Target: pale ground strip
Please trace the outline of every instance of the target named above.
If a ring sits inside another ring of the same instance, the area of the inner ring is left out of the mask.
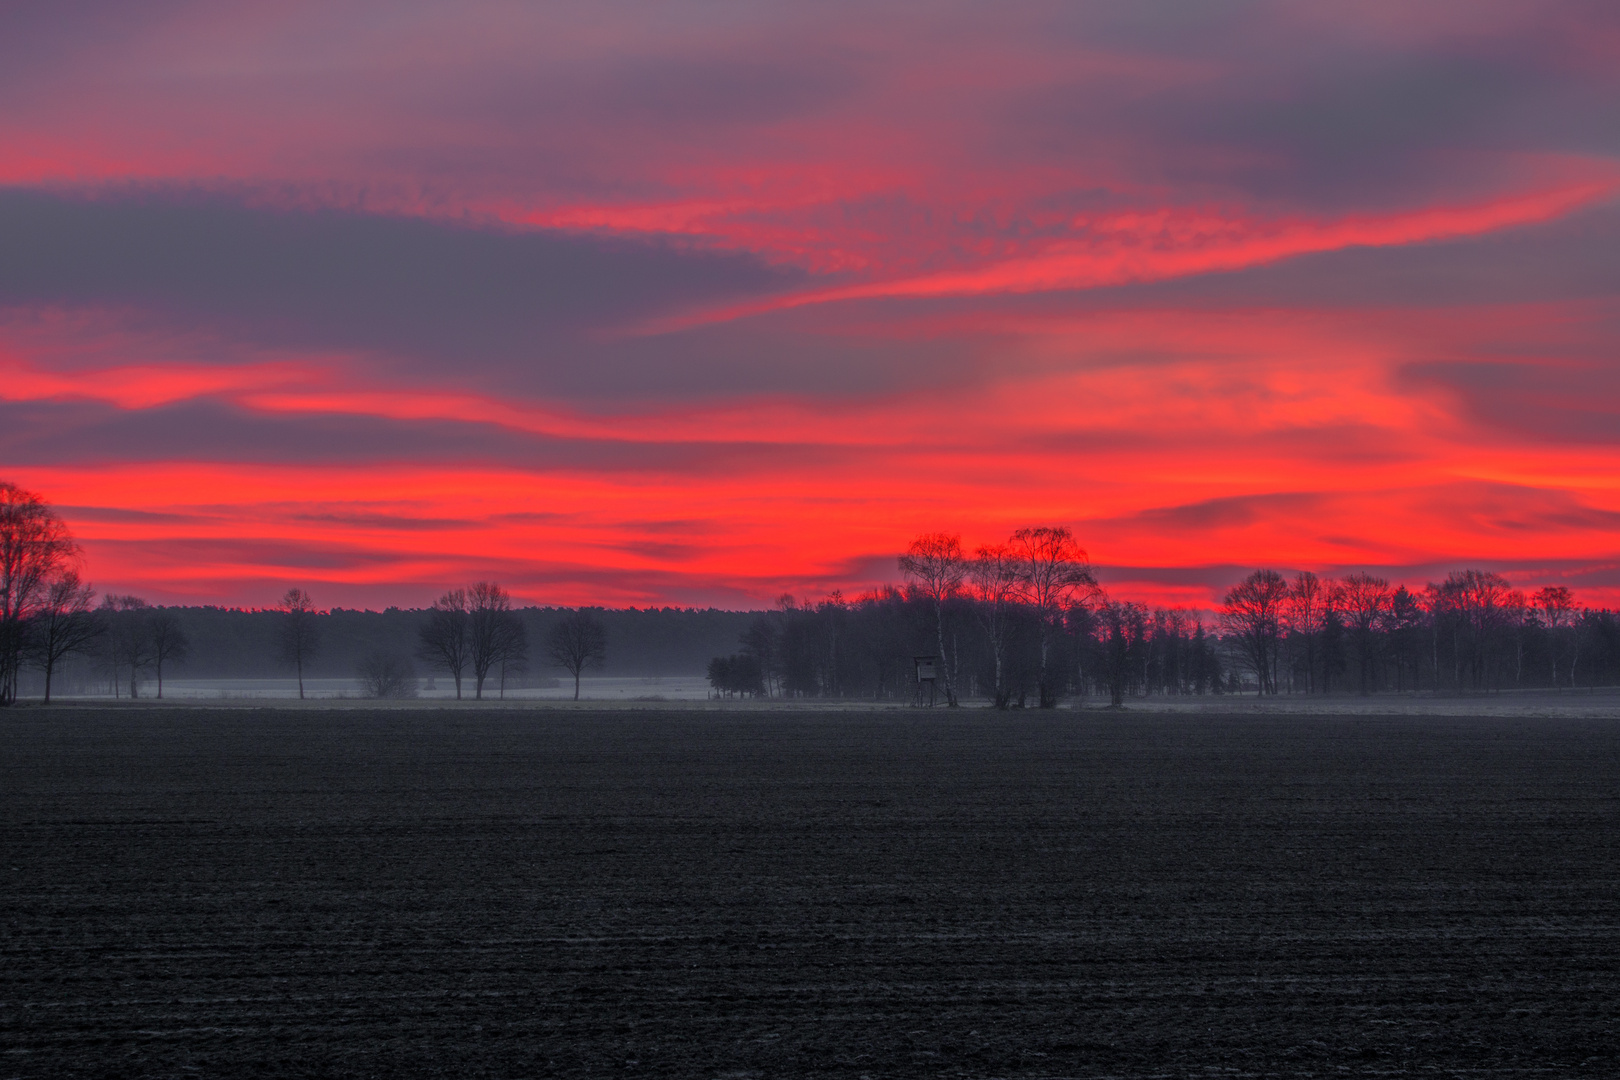
[[[507,689],[504,701],[488,686],[483,701],[473,701],[470,681],[463,684],[463,700],[457,704],[450,680],[438,680],[413,701],[380,702],[362,697],[359,684],[353,679],[305,679],[306,701],[299,703],[294,679],[165,679],[163,704],[285,704],[327,708],[355,705],[407,708],[425,706],[629,708],[652,706],[741,710],[834,711],[910,708],[905,703],[856,700],[714,699],[706,679],[695,676],[595,677],[582,678],[580,702],[573,702],[573,681],[564,679],[558,687]],[[1160,696],[1129,699],[1123,711],[1151,713],[1266,714],[1342,716],[1577,717],[1620,720],[1620,687],[1572,690],[1506,691],[1456,696],[1428,694],[1312,697],[1286,694],[1261,699],[1254,695]],[[1065,700],[1061,710],[1103,710],[1108,706],[1105,697]],[[112,704],[114,698],[104,695],[57,695],[61,702]],[[143,697],[133,704],[155,704],[155,683],[142,686]],[[988,701],[969,701],[963,707],[988,711]]]
[[[581,697],[597,701],[661,700],[666,701],[705,701],[711,692],[704,677],[620,677],[600,676],[581,679]],[[169,701],[297,700],[299,686],[294,678],[220,679],[173,678],[164,680],[164,700]],[[306,698],[319,700],[364,699],[361,684],[353,678],[304,679]],[[506,688],[505,701],[549,702],[572,701],[574,690],[571,678],[552,688]],[[454,682],[441,677],[419,691],[418,700],[437,703],[455,700]],[[73,700],[104,702],[112,700],[109,694],[92,695],[70,695]],[[500,701],[499,687],[486,682],[484,701]],[[143,700],[155,696],[156,683],[148,680],[140,686]],[[473,698],[473,680],[465,679],[462,688],[463,700]]]

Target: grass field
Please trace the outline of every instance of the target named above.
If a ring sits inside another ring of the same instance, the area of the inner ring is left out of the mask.
[[[1614,1076],[1620,1041],[1620,721],[1591,716],[1293,716],[1278,714],[796,712],[224,709],[22,710],[0,718],[0,1077],[67,1076],[1347,1076]]]

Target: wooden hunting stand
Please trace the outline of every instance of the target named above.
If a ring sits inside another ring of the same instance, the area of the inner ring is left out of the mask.
[[[936,657],[932,655],[914,657],[915,669],[915,705],[933,707],[935,703],[935,690],[937,678]]]

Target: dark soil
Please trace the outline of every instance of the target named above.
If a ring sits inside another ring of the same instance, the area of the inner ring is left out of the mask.
[[[0,714],[0,1077],[11,1076],[1226,1076],[1614,1076],[1620,1068],[1620,721],[1190,717],[1119,714],[805,714],[71,709]]]

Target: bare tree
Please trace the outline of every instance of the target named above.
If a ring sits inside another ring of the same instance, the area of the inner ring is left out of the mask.
[[[61,520],[39,496],[6,482],[0,482],[0,707],[15,703],[29,622],[45,598],[50,580],[63,572],[78,555],[78,549]]]
[[[992,654],[994,683],[993,692],[995,706],[1000,709],[1008,708],[1010,699],[1005,672],[1007,640],[1013,609],[1018,600],[1019,578],[1019,564],[1013,550],[1005,544],[979,547],[968,567],[968,575],[972,585],[975,601],[974,610],[984,630]]]
[[[151,661],[157,681],[157,699],[163,698],[164,663],[178,664],[183,662],[189,654],[190,644],[178,617],[171,611],[159,609],[151,614],[148,627]]]
[[[527,634],[522,622],[511,609],[509,593],[497,584],[490,582],[478,582],[468,592],[468,626],[470,659],[475,679],[475,698],[481,699],[484,685],[490,671],[499,667],[502,672],[502,694],[504,698],[504,673],[506,665],[522,663],[527,654]]]
[[[297,676],[300,700],[306,698],[303,677],[304,667],[319,651],[320,637],[316,610],[308,593],[296,587],[287,590],[282,599],[281,609],[284,614],[281,623],[279,639],[279,658],[283,664],[294,668]]]
[[[123,671],[128,670],[130,698],[138,698],[140,673],[150,667],[153,659],[150,635],[150,608],[144,599],[131,595],[106,594],[99,610],[108,630],[105,641],[107,661],[112,673],[115,696]]]
[[[28,644],[29,659],[45,674],[44,703],[50,703],[55,670],[67,656],[87,651],[104,629],[90,606],[95,592],[89,585],[82,583],[77,572],[65,569],[47,582],[44,600],[33,617]]]
[[[1292,639],[1297,638],[1304,642],[1307,680],[1307,692],[1314,693],[1316,689],[1316,647],[1329,607],[1329,589],[1314,573],[1303,571],[1296,575],[1288,590],[1284,603],[1284,618]]]
[[[1505,596],[1503,607],[1504,623],[1510,630],[1514,653],[1514,686],[1522,685],[1526,638],[1531,627],[1537,624],[1536,612],[1522,590],[1514,589]]]
[[[1558,686],[1558,654],[1563,653],[1563,644],[1567,639],[1573,644],[1576,617],[1575,596],[1565,585],[1550,585],[1537,590],[1530,598],[1541,617],[1541,624],[1547,631],[1547,653],[1552,664],[1552,685]],[[1575,685],[1575,664],[1572,648],[1571,652],[1570,671],[1570,686]]]
[[[581,672],[592,664],[599,665],[605,662],[606,652],[605,629],[591,612],[581,609],[570,613],[553,626],[546,636],[546,653],[574,677],[574,700],[579,700]]]
[[[1493,672],[1492,645],[1507,620],[1506,608],[1512,589],[1505,578],[1493,572],[1468,569],[1451,573],[1439,589],[1460,621],[1465,648],[1458,651],[1459,683],[1461,666],[1467,664],[1475,688],[1489,688]]]
[[[358,664],[358,674],[365,696],[376,699],[407,699],[417,697],[416,674],[408,659],[394,653],[375,651],[366,655]]]
[[[419,632],[418,654],[424,661],[447,670],[454,680],[456,698],[461,700],[463,675],[471,657],[471,637],[468,624],[468,602],[465,590],[457,588],[449,591],[435,601],[428,614],[428,620]]]
[[[1093,598],[1099,594],[1086,552],[1075,543],[1070,530],[1064,527],[1025,527],[1014,532],[1009,545],[1017,562],[1021,597],[1034,610],[1039,622],[1040,663],[1038,681],[1041,708],[1055,708],[1057,696],[1050,663],[1051,642],[1059,628],[1065,611],[1076,600]]]
[[[757,658],[763,674],[766,697],[780,690],[782,671],[782,631],[779,614],[773,613],[757,617],[739,639],[743,654]]]
[[[1347,618],[1358,659],[1360,694],[1368,694],[1373,655],[1378,644],[1378,637],[1389,612],[1391,589],[1387,581],[1361,571],[1346,576],[1339,585],[1339,608]]]
[[[1546,586],[1534,593],[1531,600],[1539,611],[1542,623],[1548,633],[1553,687],[1558,687],[1558,663],[1564,638],[1572,638],[1577,609],[1571,590],[1563,586]],[[1572,658],[1571,667],[1571,687],[1574,683]]]
[[[1101,650],[1101,669],[1110,694],[1110,704],[1115,707],[1121,707],[1135,669],[1140,663],[1147,636],[1148,613],[1142,605],[1130,602],[1104,601],[1098,607],[1094,633]]]
[[[899,557],[899,569],[908,577],[913,594],[928,602],[933,611],[941,666],[944,673],[944,688],[948,707],[958,705],[953,666],[945,642],[945,606],[959,594],[967,571],[967,564],[963,554],[959,536],[942,533],[922,535],[913,541],[905,554]]]
[[[1282,604],[1288,593],[1288,584],[1276,570],[1256,570],[1226,592],[1221,613],[1223,627],[1239,641],[1245,659],[1256,674],[1258,693],[1277,693],[1275,666],[1280,633]]]

